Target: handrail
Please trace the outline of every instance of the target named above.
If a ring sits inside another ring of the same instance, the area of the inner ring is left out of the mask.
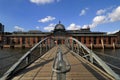
[[[47,37],[45,38],[37,43],[37,44],[24,54],[11,68],[0,78],[0,80],[6,80],[10,78],[11,78],[12,75],[15,75],[13,74],[20,70],[28,66],[29,65],[41,56],[44,55],[45,51],[46,52],[54,46],[54,41],[51,37]],[[36,51],[38,52],[33,52]],[[49,41],[49,45],[48,43]],[[36,53],[36,57],[35,55]]]
[[[67,38],[65,42],[68,47],[69,48],[74,52],[80,55],[82,55],[80,53],[80,48],[82,52],[83,51],[84,51],[84,54],[82,54],[83,56],[81,57],[85,57],[85,58],[89,60],[87,61],[91,61],[89,62],[94,63],[95,60],[106,72],[117,80],[120,80],[120,79],[119,75],[114,72],[106,63],[105,65],[105,62],[96,55],[93,51],[89,49],[83,44],[76,39],[71,37],[70,37],[68,38]],[[76,48],[77,48],[77,49],[76,50]],[[86,52],[86,55],[85,53]]]

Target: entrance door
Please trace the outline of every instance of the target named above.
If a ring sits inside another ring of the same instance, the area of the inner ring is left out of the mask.
[[[58,44],[62,44],[61,40],[58,40]]]

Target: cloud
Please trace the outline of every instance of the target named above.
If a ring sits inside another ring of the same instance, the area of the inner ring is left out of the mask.
[[[120,31],[119,29],[117,30],[116,30],[112,32],[108,32],[107,34],[114,34]]]
[[[106,23],[107,22],[106,17],[107,16],[95,16],[93,19],[92,23],[88,25],[88,24],[83,25],[82,28],[88,28],[88,26],[91,28],[93,28],[100,24]]]
[[[103,9],[101,9],[96,12],[96,14],[100,14],[96,16],[92,19],[94,20],[91,22],[93,23],[89,24],[90,28],[93,28],[99,25],[100,24],[109,23],[113,22],[120,21],[120,6],[119,6],[114,9],[112,8],[110,8],[104,9],[105,11],[103,11]],[[102,15],[104,13],[106,14],[100,16],[101,13]],[[113,11],[110,12],[110,9],[112,10],[113,9]],[[106,12],[108,11],[109,9],[109,12]],[[85,26],[84,25],[84,27],[85,27]]]
[[[61,0],[30,0],[30,2],[37,4],[47,4],[55,2],[59,2]]]
[[[37,26],[36,25],[36,29],[39,29],[41,27]]]
[[[99,10],[98,10],[96,14],[99,15],[103,14],[107,11],[105,9],[101,9]]]
[[[94,16],[93,23],[96,24],[100,24],[105,22],[106,17],[104,16],[96,16],[95,18]]]
[[[55,20],[57,18],[50,16],[48,16],[44,18],[37,21],[43,23]]]
[[[83,9],[82,9],[80,13],[80,17],[81,16],[85,15],[87,10],[89,9],[87,8]]]
[[[117,7],[117,8],[112,11],[112,13],[109,13],[108,17],[111,23],[112,22],[119,21],[120,19],[120,6]]]
[[[85,29],[89,27],[89,25],[83,25],[82,28]]]
[[[85,25],[81,28],[87,28],[89,26],[91,28],[93,28],[100,24],[102,24],[108,22],[106,20],[106,16],[97,16],[93,18],[92,24],[88,25]]]
[[[85,15],[86,11],[85,10],[81,10],[80,16]]]
[[[24,31],[24,28],[17,26],[14,27],[16,31]]]
[[[54,2],[54,0],[30,0],[30,2],[38,4],[46,4]]]
[[[80,28],[80,26],[73,23],[71,24],[67,27],[67,30],[79,30]]]
[[[52,24],[47,25],[49,26],[44,27],[45,32],[46,31],[50,31],[54,30],[54,28],[56,24],[50,23]]]

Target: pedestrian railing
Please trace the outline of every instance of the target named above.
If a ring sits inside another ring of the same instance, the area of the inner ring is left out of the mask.
[[[0,79],[1,80],[8,80],[19,71],[25,68],[35,61],[36,60],[43,55],[54,46],[54,40],[50,37],[46,37],[48,38],[45,38],[38,43],[27,52],[23,55],[25,56],[23,56],[9,69]]]
[[[76,39],[71,37],[67,38],[65,41],[65,45],[73,52],[79,56],[83,57],[85,59],[91,63],[93,64],[97,63],[100,67],[101,66],[105,73],[106,73],[111,76],[116,80],[120,80],[120,79],[119,75],[114,72],[105,62],[96,55],[93,51],[88,48],[83,44]]]

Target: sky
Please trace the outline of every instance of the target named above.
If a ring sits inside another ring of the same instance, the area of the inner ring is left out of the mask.
[[[78,30],[82,28],[86,28],[89,26],[91,29],[91,31],[108,32],[108,33],[115,32],[119,30],[120,30],[120,0],[0,0],[0,24],[1,22],[4,26],[5,24],[5,32],[21,31],[38,30],[45,32],[50,31],[54,29],[55,25],[59,23],[59,21],[65,26],[66,30]]]

